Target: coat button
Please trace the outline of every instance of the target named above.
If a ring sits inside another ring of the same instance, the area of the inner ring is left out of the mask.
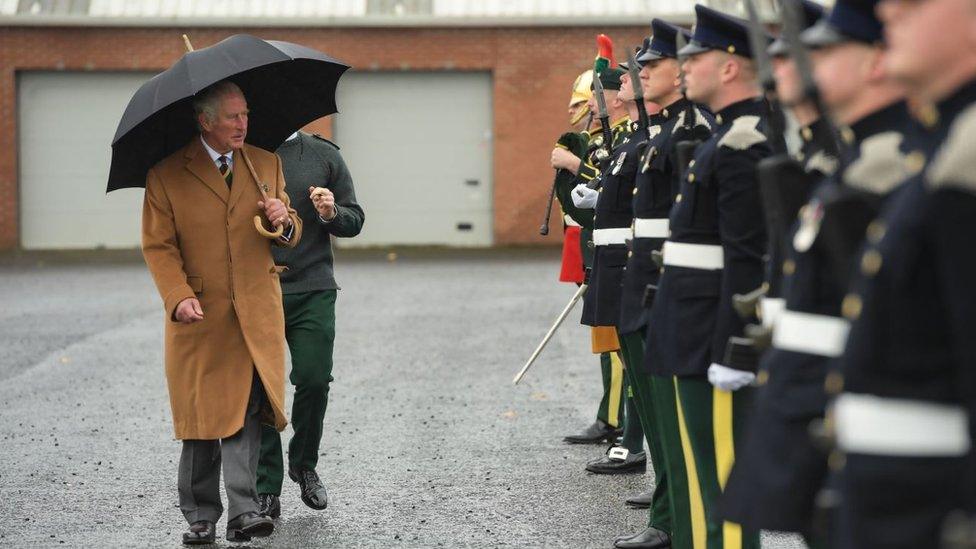
[[[782,271],[784,275],[790,276],[794,274],[796,270],[796,262],[790,259],[788,259],[783,262]]]
[[[862,299],[858,294],[850,293],[842,300],[842,313],[845,318],[852,321],[858,319],[861,313],[863,305]]]
[[[867,276],[872,277],[878,273],[883,263],[881,253],[874,249],[866,251],[862,257],[861,264],[861,273]]]
[[[689,168],[694,166],[696,162],[693,158],[691,161],[690,159],[688,166]]]
[[[628,251],[627,257],[629,258],[633,256],[633,252],[632,251]]]
[[[682,195],[680,194],[678,194],[675,199],[675,203],[680,203],[682,200]]]
[[[757,386],[762,386],[767,384],[769,379],[769,374],[768,370],[761,370],[757,373],[756,382]]]
[[[689,173],[687,179],[689,183],[693,183],[695,180],[695,174],[693,173]]]
[[[905,158],[905,166],[910,174],[917,174],[924,168],[926,160],[925,154],[916,150],[907,154]]]
[[[808,141],[812,140],[813,135],[811,130],[810,127],[803,127],[801,131],[801,135],[804,141]]]
[[[831,395],[838,395],[842,392],[844,384],[843,375],[837,371],[830,371],[827,375],[824,382],[824,390]]]
[[[632,195],[637,195],[638,189],[635,187],[632,192]]]
[[[830,453],[828,460],[828,465],[831,470],[836,472],[841,471],[844,467],[846,463],[846,456],[839,451],[835,450]]]
[[[886,233],[886,226],[884,222],[880,220],[874,220],[868,226],[866,232],[866,237],[871,244],[878,244],[884,237]]]

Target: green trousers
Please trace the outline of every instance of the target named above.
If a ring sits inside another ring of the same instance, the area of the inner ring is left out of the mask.
[[[294,435],[289,444],[288,453],[289,467],[298,470],[315,469],[317,462],[332,375],[335,331],[335,317],[336,289],[296,294],[283,294],[286,336],[290,352],[292,365],[290,381],[295,388],[291,419]],[[281,436],[273,427],[263,426],[260,457],[257,472],[257,493],[280,495],[284,475]]]
[[[625,399],[623,366],[619,358],[613,353],[600,353],[600,358],[603,387],[603,395],[597,413],[597,419],[613,427],[619,427],[623,421]]]
[[[686,462],[689,472],[688,479],[696,478],[700,492],[707,540],[705,547],[709,549],[760,549],[759,532],[744,530],[739,524],[718,520],[716,506],[734,461],[736,444],[742,440],[754,390],[747,387],[734,392],[723,391],[713,387],[704,376],[676,378],[679,417],[691,449],[692,459]],[[701,537],[699,532],[694,541],[698,542]],[[701,546],[696,542],[696,549]]]
[[[673,531],[672,497],[670,495],[670,478],[663,453],[664,448],[658,423],[658,415],[654,408],[654,392],[652,388],[653,381],[643,366],[645,334],[642,332],[627,334],[618,334],[625,363],[628,381],[632,396],[628,405],[627,422],[640,423],[650,456],[649,462],[654,473],[655,483],[650,509],[648,525],[669,533]],[[634,409],[634,419],[630,417],[631,409]]]

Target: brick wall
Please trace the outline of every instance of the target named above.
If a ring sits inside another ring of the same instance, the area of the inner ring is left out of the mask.
[[[596,50],[594,36],[605,31],[616,41],[619,56],[626,44],[639,44],[645,26],[607,29],[572,27],[481,29],[402,28],[270,29],[9,28],[0,27],[0,251],[19,247],[18,219],[16,71],[25,70],[164,70],[184,53],[180,35],[186,31],[196,47],[205,47],[237,32],[301,43],[326,52],[360,70],[485,70],[493,72],[494,152],[494,237],[497,245],[559,243],[559,216],[554,214],[549,238],[537,235],[553,174],[547,162],[555,138],[567,128],[566,110],[570,88],[577,74],[590,66]],[[328,120],[316,125],[316,131],[329,130]],[[84,108],[75,104],[64,108]]]

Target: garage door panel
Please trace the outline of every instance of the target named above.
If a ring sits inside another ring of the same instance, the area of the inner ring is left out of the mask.
[[[357,197],[365,208],[367,220],[361,235],[351,240],[340,240],[341,246],[362,246],[404,244],[436,244],[460,246],[487,246],[492,243],[491,142],[491,79],[489,73],[350,73],[343,77],[339,90],[338,103],[342,112],[335,117],[335,134],[356,186]],[[458,223],[470,225],[470,229],[457,229]]]
[[[152,76],[148,73],[48,72],[26,72],[18,74],[20,221],[21,244],[26,249],[57,249],[130,248],[139,246],[143,190],[139,189],[124,189],[105,195],[111,154],[110,145],[119,119],[130,97],[141,84]]]

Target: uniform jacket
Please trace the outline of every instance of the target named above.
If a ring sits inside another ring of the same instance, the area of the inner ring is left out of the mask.
[[[165,314],[165,366],[175,432],[177,439],[216,439],[231,436],[242,428],[254,370],[263,384],[270,406],[263,420],[282,431],[287,422],[284,411],[284,368],[285,352],[284,323],[280,285],[271,252],[272,242],[256,232],[253,222],[262,195],[237,151],[235,155],[232,189],[228,187],[198,138],[194,138],[187,146],[159,162],[148,172],[143,212],[142,241],[143,255],[161,296]],[[275,154],[245,144],[245,150],[269,195],[289,204],[280,162]],[[191,324],[179,324],[173,316],[179,301],[196,296],[200,301],[205,319]],[[294,228],[288,247],[296,245],[301,235],[301,222],[294,210],[288,209]]]
[[[730,105],[715,114],[717,129],[710,138],[699,146],[691,163],[682,176],[680,190],[670,215],[670,242],[721,246],[723,269],[712,270],[666,265],[653,303],[649,324],[656,327],[649,331],[646,363],[652,374],[688,376],[705,374],[710,364],[722,362],[729,337],[743,335],[744,322],[733,309],[731,296],[748,292],[758,287],[763,279],[763,259],[766,249],[766,237],[756,177],[756,164],[773,151],[765,136],[767,105],[758,99],[748,99]]]

